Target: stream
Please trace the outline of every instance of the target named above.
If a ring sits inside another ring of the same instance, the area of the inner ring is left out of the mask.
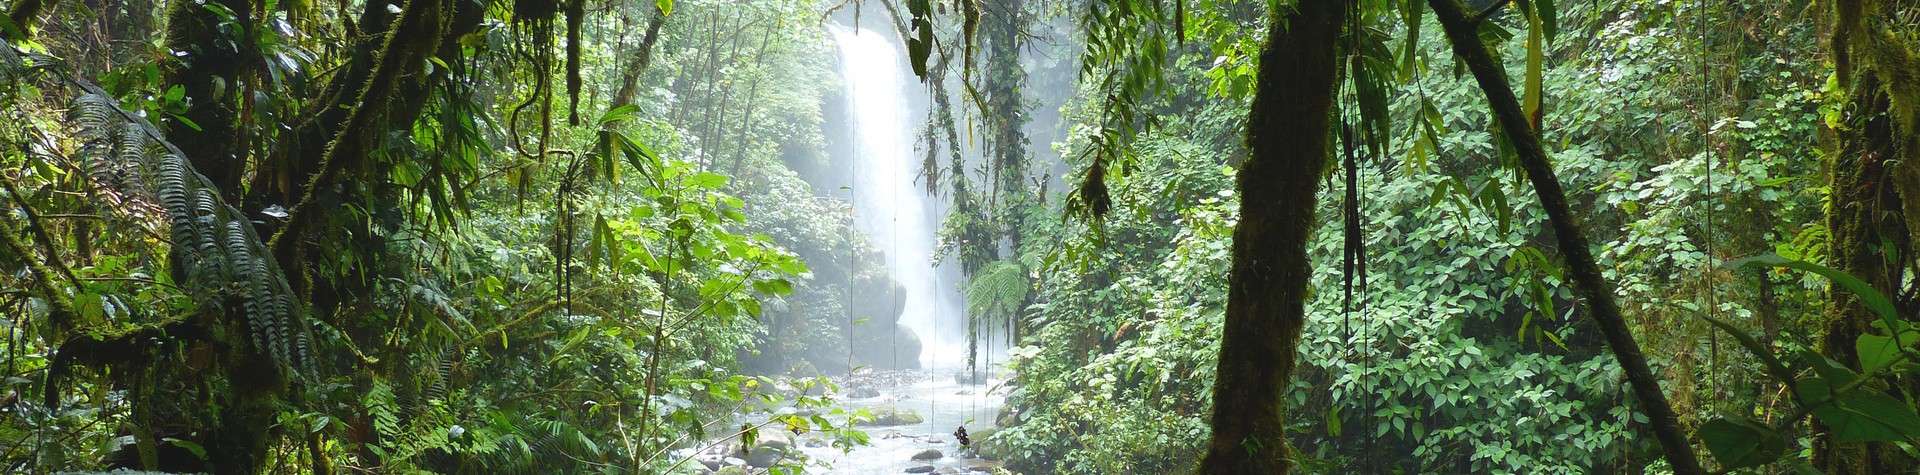
[[[766,446],[771,436],[774,446],[792,447],[785,457],[805,456],[808,474],[868,475],[873,474],[916,473],[958,474],[991,472],[1000,463],[974,456],[971,450],[961,447],[953,432],[962,425],[975,436],[995,426],[993,420],[1005,402],[1004,374],[988,377],[985,384],[961,384],[952,371],[866,371],[852,379],[836,378],[843,391],[836,399],[836,407],[852,410],[866,409],[878,416],[876,423],[887,423],[891,413],[910,420],[908,413],[922,420],[917,423],[890,425],[863,424],[858,428],[868,434],[870,443],[845,450],[833,447],[821,436],[806,434],[790,438],[776,430],[761,430],[762,440],[755,445]],[[717,474],[758,473],[771,459],[753,457],[754,450],[743,450],[735,440],[700,453],[687,448],[675,453],[676,457],[693,458]],[[767,413],[741,415],[742,423],[766,421]],[[930,450],[939,452],[937,458],[930,458]]]

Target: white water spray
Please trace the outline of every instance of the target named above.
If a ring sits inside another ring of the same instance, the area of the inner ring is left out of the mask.
[[[871,30],[829,25],[839,50],[846,108],[851,117],[854,169],[852,175],[855,223],[883,252],[888,273],[905,288],[905,306],[900,322],[922,340],[921,367],[957,367],[964,364],[964,337],[952,323],[960,317],[957,291],[948,287],[932,260],[939,214],[919,181],[910,136],[904,58],[886,36]]]

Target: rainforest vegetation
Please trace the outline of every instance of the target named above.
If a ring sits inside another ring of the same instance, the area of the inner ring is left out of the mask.
[[[1457,473],[1920,474],[1920,2],[1890,0],[0,0],[0,388],[0,473],[431,473],[946,473],[1107,474]]]

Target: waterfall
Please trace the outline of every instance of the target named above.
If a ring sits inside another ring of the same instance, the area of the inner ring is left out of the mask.
[[[937,268],[932,258],[941,209],[918,180],[919,161],[914,157],[909,118],[905,58],[885,35],[871,30],[828,25],[838,47],[846,106],[853,129],[852,189],[855,223],[884,254],[886,270],[905,290],[905,306],[899,322],[922,339],[921,367],[957,367],[964,364],[964,328],[958,292],[953,283],[958,281],[951,269]]]

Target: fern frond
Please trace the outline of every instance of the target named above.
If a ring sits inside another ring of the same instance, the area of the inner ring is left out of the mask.
[[[216,306],[235,301],[242,305],[252,343],[258,350],[290,370],[311,369],[311,336],[300,308],[275,261],[239,211],[222,202],[218,190],[171,144],[143,119],[120,108],[111,97],[89,91],[73,98],[66,116],[81,141],[79,153],[86,174],[105,191],[100,195],[118,205],[122,196],[142,204],[140,211],[164,212],[174,245],[172,252],[179,279]],[[98,88],[83,82],[82,89],[99,92]]]
[[[178,155],[166,154],[160,158],[155,179],[155,195],[168,214],[171,233],[176,248],[197,251],[196,247],[199,240],[196,236],[196,229],[193,222],[192,191],[187,185],[185,165]]]
[[[290,329],[293,346],[294,368],[313,376],[314,367],[311,351],[311,331],[307,326],[298,306],[291,301],[291,290],[287,289],[276,295],[277,304],[284,309],[283,316],[286,320],[285,326]]]
[[[262,289],[254,285],[253,275],[257,272],[263,272],[265,267],[257,267],[248,245],[248,240],[242,223],[238,220],[228,221],[225,244],[227,261],[233,270],[232,277],[243,280],[235,283],[231,290],[239,292],[239,296],[254,345],[264,353],[268,353],[267,332],[264,320],[260,318],[264,310],[260,299],[256,297]]]
[[[249,325],[264,333],[264,344],[260,347],[261,351],[282,362],[288,362],[290,352],[285,330],[282,326],[285,321],[269,279],[267,259],[256,255],[252,260],[252,269],[248,276],[251,287],[247,296],[248,304],[251,308],[248,313]]]
[[[97,94],[85,94],[74,99],[67,112],[67,119],[77,127],[76,135],[81,141],[78,158],[88,176],[101,183],[111,183],[112,158],[117,136],[122,124],[111,100]]]
[[[1018,263],[1003,260],[991,264],[977,274],[970,283],[966,293],[968,312],[978,318],[984,318],[990,316],[1007,316],[1018,310],[1017,306],[1025,300],[1031,288],[1023,269]]]
[[[112,100],[104,96],[88,93],[76,97],[69,107],[67,120],[77,125],[78,135],[84,139],[108,139],[118,130],[119,118]]]
[[[11,83],[25,76],[29,71],[29,67],[25,60],[11,48],[0,48],[0,82]]]
[[[450,380],[454,362],[453,357],[447,352],[442,352],[434,371],[427,375],[433,378],[427,388],[425,399],[429,401],[436,400],[446,400],[448,393]]]
[[[121,122],[120,141],[116,145],[113,161],[105,163],[100,173],[107,174],[111,179],[101,181],[117,187],[124,192],[129,191],[137,193],[145,188],[146,178],[139,173],[140,165],[148,155],[150,143],[146,130],[137,124],[130,122]]]
[[[197,275],[193,276],[195,281],[204,282],[224,282],[232,273],[229,261],[222,250],[221,233],[216,226],[215,215],[217,197],[212,192],[200,191],[196,187],[192,197],[193,203],[191,222],[196,232],[196,242],[187,245],[197,246],[200,259],[196,264]]]

